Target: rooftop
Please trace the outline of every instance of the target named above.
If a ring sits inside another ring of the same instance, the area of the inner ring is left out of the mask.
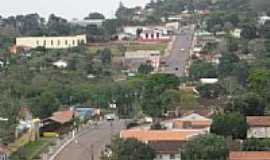
[[[228,160],[270,160],[270,152],[262,151],[253,151],[243,152],[239,151],[241,152],[230,152],[230,159]]]
[[[74,112],[72,111],[63,111],[59,112],[55,112],[49,119],[62,124],[69,122],[74,118]]]
[[[249,116],[245,119],[247,119],[247,122],[250,127],[270,127],[270,116]]]
[[[174,131],[170,130],[141,130],[137,129],[139,130],[122,130],[120,134],[120,137],[126,139],[137,139],[137,140],[145,142],[146,141],[187,141],[194,136],[201,134],[203,134],[203,132],[198,130],[178,130]]]

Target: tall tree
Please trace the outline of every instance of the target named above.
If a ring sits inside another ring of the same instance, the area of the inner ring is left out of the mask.
[[[219,114],[214,116],[213,121],[211,127],[211,133],[228,137],[228,136],[232,136],[234,138],[242,138],[242,139],[246,137],[247,128],[248,128],[245,117],[244,116],[239,114],[240,113],[227,113],[225,114]]]
[[[227,160],[227,159],[229,152],[228,146],[227,146],[223,137],[212,134],[208,135],[205,135],[197,137],[188,141],[182,153],[182,159],[185,160]]]
[[[152,160],[155,158],[156,154],[154,150],[148,145],[146,144],[133,139],[129,140],[125,140],[117,138],[115,139],[114,139],[111,146],[112,146],[112,156],[110,160]]]

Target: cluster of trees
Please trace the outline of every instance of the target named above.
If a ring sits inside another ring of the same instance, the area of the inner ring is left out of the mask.
[[[94,13],[90,13],[87,17],[83,18],[87,20],[92,19],[104,19],[104,24],[100,27],[96,25],[89,25],[84,27],[77,25],[71,24],[67,19],[57,16],[53,14],[50,15],[47,21],[44,18],[37,14],[32,14],[13,16],[6,18],[2,18],[3,22],[2,26],[0,28],[0,36],[3,32],[7,37],[13,35],[18,36],[65,36],[69,35],[87,33],[89,40],[96,41],[101,41],[110,40],[111,36],[116,33],[117,29],[120,25],[119,21],[116,19],[106,19],[105,21],[105,16],[99,13],[95,12]]]

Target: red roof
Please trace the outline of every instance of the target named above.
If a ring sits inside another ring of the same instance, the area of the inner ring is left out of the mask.
[[[166,130],[124,130],[120,132],[120,137],[126,139],[137,139],[137,140],[145,142],[146,141],[186,141],[193,137],[194,136],[201,134],[202,134],[202,131],[194,130],[185,130],[187,131],[181,130],[176,131]]]
[[[230,152],[230,159],[228,160],[270,160],[270,152],[264,151],[253,151],[243,152],[239,151],[241,152]]]
[[[62,124],[69,122],[74,118],[75,113],[72,111],[63,111],[59,112],[55,112],[52,117],[49,118],[49,119]]]
[[[247,122],[250,127],[270,127],[270,116],[249,116],[245,119],[247,119]]]

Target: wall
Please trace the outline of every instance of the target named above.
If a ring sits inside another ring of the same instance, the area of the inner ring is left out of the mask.
[[[179,154],[175,154],[174,157],[171,157],[170,154],[159,154],[156,156],[158,157],[153,160],[181,160],[181,155]]]
[[[76,36],[57,37],[22,37],[16,38],[16,45],[19,46],[34,48],[41,46],[44,46],[45,48],[52,49],[60,49],[74,47],[78,46],[80,44],[87,44],[86,35],[78,35]]]
[[[270,127],[250,127],[249,131],[248,129],[247,137],[250,138],[270,138]]]

